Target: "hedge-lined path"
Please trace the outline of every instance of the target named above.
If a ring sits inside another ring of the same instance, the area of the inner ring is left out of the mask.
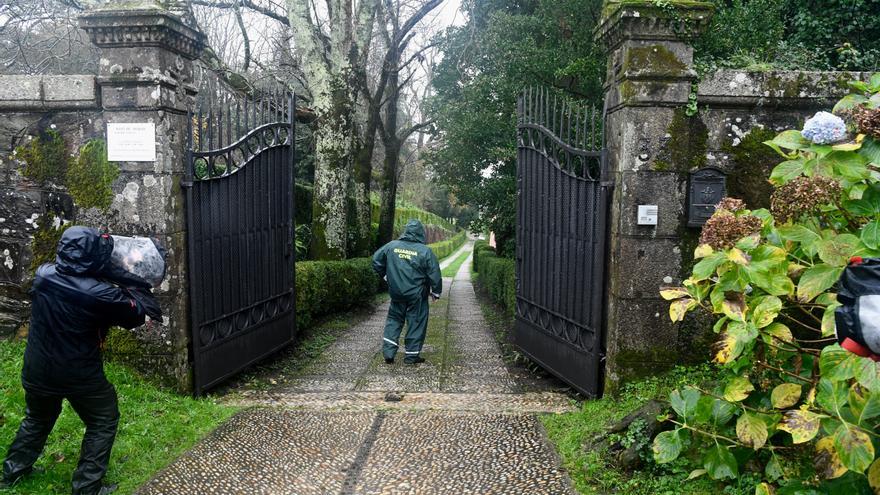
[[[139,490],[140,494],[385,494],[572,494],[570,483],[534,414],[569,411],[573,406],[566,396],[547,391],[525,393],[507,371],[498,346],[486,324],[471,283],[469,259],[453,279],[444,279],[444,297],[432,306],[427,340],[422,354],[428,361],[420,366],[405,366],[400,358],[391,366],[385,364],[379,351],[388,303],[382,304],[362,324],[343,335],[299,375],[267,391],[246,391],[236,396],[236,403],[257,406],[239,414]]]

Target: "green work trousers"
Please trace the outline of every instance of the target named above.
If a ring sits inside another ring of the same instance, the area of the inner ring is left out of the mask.
[[[429,306],[428,297],[408,301],[391,301],[383,337],[383,354],[386,359],[393,359],[399,347],[399,339],[406,320],[408,326],[405,338],[405,358],[414,358],[419,356],[425,340],[429,313]]]

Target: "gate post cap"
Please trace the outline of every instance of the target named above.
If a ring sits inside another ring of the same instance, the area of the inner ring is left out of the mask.
[[[88,33],[93,44],[101,48],[120,48],[159,47],[190,60],[195,60],[200,56],[205,46],[206,36],[187,24],[184,19],[154,1],[136,1],[134,2],[109,2],[103,6],[80,15],[79,19],[80,27]]]
[[[666,40],[685,41],[695,38],[705,31],[714,12],[714,5],[708,2],[685,0],[670,0],[662,6],[650,0],[610,0],[605,2],[600,23],[594,31],[594,37],[610,51],[626,40],[662,41]]]

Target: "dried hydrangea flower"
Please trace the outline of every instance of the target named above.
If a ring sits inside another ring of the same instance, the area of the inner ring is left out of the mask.
[[[784,223],[790,220],[796,220],[804,215],[814,212],[819,206],[834,203],[840,196],[842,189],[839,183],[830,177],[820,176],[800,177],[794,179],[776,190],[771,197],[771,210],[778,223]]]
[[[815,144],[828,144],[838,142],[846,138],[847,135],[846,124],[842,118],[828,112],[820,111],[811,118],[807,120],[801,133],[803,137],[809,140]]]
[[[871,136],[876,139],[880,140],[880,108],[876,109],[868,109],[863,107],[853,111],[853,120],[856,124],[859,133]]]
[[[725,197],[720,201],[716,207],[716,210],[723,209],[732,212],[736,212],[745,209],[745,203],[740,199],[729,197]]]
[[[735,206],[737,205],[722,201],[715,213],[708,220],[703,227],[700,239],[700,244],[708,244],[714,248],[719,250],[733,247],[740,239],[760,232],[764,222],[759,218],[751,215],[735,215],[732,211],[720,206]]]

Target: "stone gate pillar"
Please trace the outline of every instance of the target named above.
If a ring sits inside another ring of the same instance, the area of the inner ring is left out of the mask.
[[[686,326],[671,324],[668,314],[668,304],[659,297],[658,287],[680,283],[684,273],[682,254],[691,251],[699,229],[687,229],[685,216],[686,180],[689,171],[699,165],[699,156],[706,152],[693,149],[701,145],[690,138],[706,134],[691,132],[690,126],[699,125],[688,119],[686,109],[696,76],[692,68],[693,48],[688,41],[705,29],[712,14],[711,4],[690,2],[678,4],[673,0],[661,6],[653,2],[606,3],[603,19],[595,34],[607,49],[608,63],[605,102],[607,114],[605,124],[609,172],[616,185],[611,207],[608,281],[606,390],[613,392],[620,383],[635,376],[653,374],[686,359],[692,339]],[[639,225],[638,205],[657,205],[657,225]]]
[[[158,236],[168,248],[168,274],[157,293],[165,315],[162,322],[155,322],[132,333],[118,332],[112,333],[107,345],[111,353],[184,391],[191,388],[187,301],[185,207],[181,186],[188,154],[188,136],[187,107],[196,90],[193,85],[193,61],[199,56],[204,45],[204,36],[186,24],[177,16],[151,3],[134,6],[130,1],[123,10],[111,3],[108,8],[85,13],[80,19],[81,26],[100,50],[99,94],[105,123],[154,123],[156,131],[156,161],[116,162],[121,170],[116,195],[109,214],[95,212],[96,218],[88,218],[89,212],[84,212],[78,220],[86,225],[103,225],[114,233]]]

